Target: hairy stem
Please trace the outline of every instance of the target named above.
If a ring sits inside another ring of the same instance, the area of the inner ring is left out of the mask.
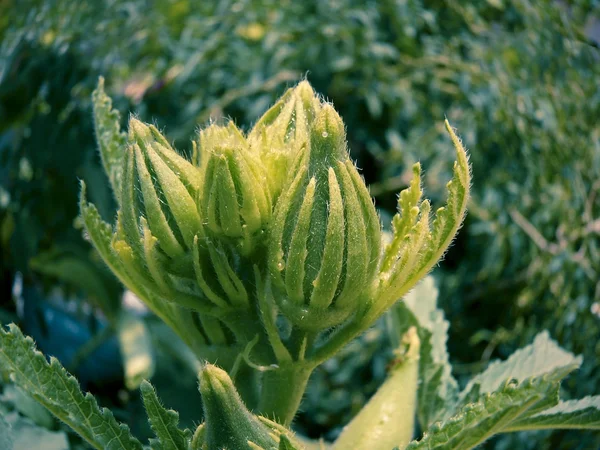
[[[352,340],[370,327],[373,322],[367,322],[363,320],[355,318],[339,327],[327,340],[326,342],[316,349],[310,357],[311,362],[316,365],[320,365],[325,361],[333,356]]]
[[[260,373],[244,363],[241,363],[235,375],[232,380],[246,407],[251,411],[256,409],[259,401],[259,377]]]
[[[263,373],[261,394],[258,411],[262,415],[272,419],[288,427],[292,421],[294,416],[297,411],[306,388],[307,383],[314,366],[308,366],[304,364],[292,363],[276,367]]]

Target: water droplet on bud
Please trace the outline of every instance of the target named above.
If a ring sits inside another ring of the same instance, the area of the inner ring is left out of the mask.
[[[325,130],[323,133],[322,131],[322,137],[326,138],[327,136],[328,138],[328,134]]]

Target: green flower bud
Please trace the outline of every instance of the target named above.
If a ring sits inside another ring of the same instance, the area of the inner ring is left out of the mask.
[[[117,223],[117,231],[113,239],[113,249],[123,262],[129,276],[142,282],[150,291],[168,300],[192,305],[200,303],[201,289],[181,288],[183,278],[193,280],[194,274],[189,256],[196,236],[203,228],[195,201],[199,187],[200,171],[174,150],[155,127],[146,125],[132,117],[129,123],[129,144],[125,151],[119,213]]]
[[[290,88],[258,121],[248,135],[248,141],[252,149],[258,153],[264,164],[269,175],[268,183],[272,198],[276,200],[287,180],[289,166],[298,152],[305,148],[309,140],[310,132],[310,126],[321,107],[320,101],[307,81],[303,81],[294,88]]]
[[[247,307],[248,296],[234,268],[235,258],[217,243],[209,245],[210,239],[205,236],[201,218],[196,202],[200,189],[201,171],[183,157],[179,156],[155,127],[146,125],[132,117],[129,126],[129,143],[124,159],[121,202],[117,223],[117,231],[113,239],[113,249],[123,262],[129,277],[138,280],[140,285],[145,286],[151,294],[196,310],[206,312],[215,308]]]
[[[217,237],[224,237],[239,240],[244,253],[248,253],[253,246],[255,235],[265,228],[270,219],[272,210],[270,193],[266,185],[266,174],[258,156],[251,153],[246,139],[232,122],[227,126],[212,125],[200,133],[200,146],[203,176],[203,183],[199,199],[199,206],[207,228]]]
[[[294,178],[281,195],[276,206],[270,232],[269,269],[279,305],[283,313],[297,326],[308,329],[322,329],[340,324],[361,307],[355,303],[374,280],[380,253],[380,224],[375,208],[363,181],[349,157],[346,145],[344,125],[340,117],[331,105],[325,103],[310,124],[310,135],[306,146],[296,157],[290,171]]]
[[[200,388],[204,409],[205,423],[200,426],[194,436],[191,447],[195,449],[252,450],[301,449],[302,446],[289,436],[289,430],[266,419],[253,415],[245,406],[227,373],[214,365],[207,365],[200,375]]]
[[[173,258],[180,257],[192,245],[194,237],[201,228],[201,222],[195,202],[200,176],[198,169],[175,152],[155,127],[146,125],[131,117],[129,129],[129,146],[126,154],[121,198],[123,225],[127,242],[136,252],[143,253],[142,224],[141,219],[145,218],[149,230],[158,241],[161,251]]]

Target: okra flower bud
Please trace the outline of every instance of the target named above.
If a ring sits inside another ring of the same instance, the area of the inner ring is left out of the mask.
[[[374,280],[380,252],[380,223],[368,190],[348,154],[343,121],[331,105],[323,104],[310,125],[309,137],[306,145],[297,155],[290,171],[294,179],[282,193],[276,206],[270,232],[269,269],[279,305],[284,315],[300,328],[318,330],[339,324],[360,309],[359,298]]]
[[[200,209],[207,228],[217,237],[229,238],[240,241],[243,252],[248,253],[254,245],[255,234],[263,231],[270,219],[272,210],[270,193],[266,185],[266,173],[257,155],[252,154],[245,138],[232,122],[227,126],[212,125],[200,133],[200,145],[203,179],[199,200]]]
[[[320,101],[306,81],[289,90],[257,123],[247,138],[233,124],[209,127],[200,133],[200,162],[191,163],[177,154],[157,129],[131,118],[128,139],[121,133],[112,113],[104,106],[96,110],[108,116],[96,118],[98,136],[102,136],[101,153],[120,207],[115,228],[103,222],[96,208],[85,200],[85,189],[81,197],[82,216],[89,236],[108,265],[124,283],[176,330],[197,327],[202,337],[186,337],[188,343],[198,340],[204,345],[235,345],[243,349],[247,364],[254,360],[268,369],[261,379],[264,384],[281,385],[281,375],[295,371],[294,358],[319,363],[328,358],[349,338],[367,328],[433,268],[449,246],[465,216],[471,178],[467,154],[448,122],[446,126],[458,154],[452,179],[448,184],[448,202],[432,216],[430,203],[422,198],[419,164],[414,167],[414,180],[400,195],[389,243],[380,252],[380,221],[363,180],[349,157],[343,122],[331,105]],[[299,389],[284,402],[274,401],[268,390],[262,390],[261,411],[289,423],[302,394]],[[164,303],[163,299],[199,312],[197,317]],[[322,333],[317,341],[310,338],[319,332],[343,324],[339,333]],[[277,318],[285,316],[293,327],[279,328]],[[267,342],[279,364],[267,366],[270,353]]]
[[[258,121],[248,135],[248,141],[252,149],[259,154],[269,175],[267,181],[273,200],[277,199],[288,178],[288,169],[296,154],[306,147],[310,137],[310,126],[321,107],[321,103],[310,85],[307,81],[303,81],[295,87],[288,90]]]
[[[129,124],[129,146],[126,151],[121,198],[122,223],[127,243],[138,253],[143,254],[144,238],[142,234],[146,228],[153,237],[157,239],[161,252],[172,258],[181,257],[192,246],[194,237],[201,229],[201,220],[196,206],[195,199],[199,186],[200,175],[198,169],[174,151],[163,136],[155,127],[146,125],[132,117]]]
[[[268,450],[282,448],[294,450],[303,448],[286,428],[262,417],[253,415],[244,404],[227,373],[216,366],[207,365],[200,374],[200,388],[204,409],[205,422],[196,430],[191,446],[192,449],[254,450]]]
[[[247,303],[247,293],[231,264],[233,258],[218,243],[208,244],[209,240],[205,235],[202,220],[196,202],[200,189],[201,171],[178,154],[155,127],[146,125],[136,119],[130,118],[128,144],[124,159],[121,202],[117,223],[117,231],[113,239],[113,249],[122,261],[128,277],[137,280],[154,295],[203,312],[213,308],[245,307]]]

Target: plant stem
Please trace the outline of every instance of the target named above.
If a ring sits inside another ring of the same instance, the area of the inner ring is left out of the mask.
[[[309,378],[314,366],[309,366],[305,364],[293,363],[283,365],[264,372],[262,382],[261,396],[258,409],[260,414],[264,416],[272,419],[285,426],[289,426],[299,406]]]
[[[232,380],[246,407],[251,411],[256,409],[259,400],[258,391],[258,378],[260,374],[255,370],[243,362]]]
[[[370,327],[373,324],[360,319],[355,319],[342,325],[329,337],[325,343],[316,349],[309,359],[316,365],[319,365],[336,354],[339,350],[349,343],[349,342]]]

